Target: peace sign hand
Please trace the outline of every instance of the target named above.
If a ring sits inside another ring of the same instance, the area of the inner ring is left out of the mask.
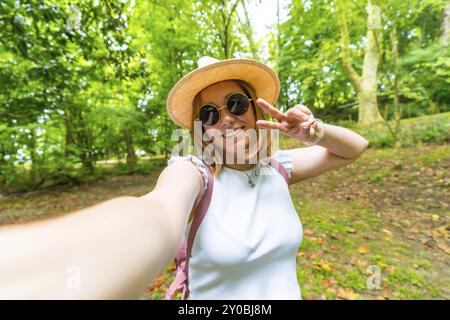
[[[283,113],[261,98],[257,99],[257,105],[263,109],[267,113],[277,120],[278,122],[263,120],[259,120],[255,123],[259,128],[274,129],[278,129],[283,133],[289,136],[305,142],[310,142],[315,133],[315,129],[317,126],[317,121],[310,110],[305,106],[300,104],[296,105]]]

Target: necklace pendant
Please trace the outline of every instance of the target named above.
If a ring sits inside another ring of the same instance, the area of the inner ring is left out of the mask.
[[[249,179],[248,182],[251,187],[252,188],[256,187],[255,186],[254,182]]]

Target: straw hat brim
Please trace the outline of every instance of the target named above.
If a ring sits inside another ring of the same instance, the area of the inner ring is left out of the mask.
[[[252,59],[227,59],[216,62],[192,71],[179,80],[169,93],[166,105],[167,111],[172,120],[181,127],[190,128],[192,115],[193,101],[196,94],[208,86],[221,81],[234,79],[238,79],[247,82],[255,91],[256,97],[264,99],[273,105],[275,104],[279,96],[280,90],[280,82],[276,73],[269,67],[262,63]]]

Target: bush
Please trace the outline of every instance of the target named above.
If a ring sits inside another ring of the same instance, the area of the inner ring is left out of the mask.
[[[398,136],[401,146],[406,147],[419,145],[423,143],[432,143],[441,144],[450,141],[449,125],[450,123],[450,113],[444,113],[435,115],[401,120],[400,129]],[[394,138],[390,131],[385,124],[381,125],[373,126],[369,128],[363,128],[357,127],[354,123],[350,126],[346,126],[357,132],[369,141],[369,146],[382,148],[387,147],[393,147],[395,144]],[[395,122],[391,122],[392,127]]]

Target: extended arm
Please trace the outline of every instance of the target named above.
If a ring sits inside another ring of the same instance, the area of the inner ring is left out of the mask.
[[[154,278],[160,274],[174,256],[195,200],[200,194],[203,187],[201,175],[192,163],[183,161],[171,165],[163,170],[153,191],[142,197],[120,197],[58,218],[22,225],[5,226],[0,228],[0,298],[7,299],[21,298],[28,299],[112,299],[118,298],[134,299],[139,297]]]

